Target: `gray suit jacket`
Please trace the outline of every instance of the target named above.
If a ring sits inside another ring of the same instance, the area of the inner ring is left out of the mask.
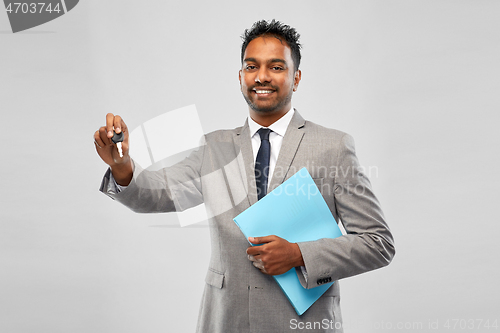
[[[205,136],[206,144],[183,161],[171,167],[154,172],[146,171],[135,165],[133,180],[124,191],[110,196],[137,212],[157,212],[180,211],[204,202],[211,217],[209,221],[211,237],[211,258],[205,281],[206,285],[200,308],[197,332],[237,333],[264,332],[342,332],[339,302],[339,285],[336,281],[330,289],[301,316],[299,317],[273,278],[260,272],[247,258],[246,251],[249,243],[232,219],[257,201],[257,194],[255,186],[254,163],[248,122],[243,127],[213,132]],[[336,221],[343,223],[348,234],[338,238],[299,243],[307,272],[307,281],[297,267],[298,276],[304,288],[311,288],[388,265],[395,253],[393,239],[368,179],[362,171],[356,158],[353,139],[346,133],[326,128],[305,120],[296,111],[285,134],[273,176],[270,182],[269,192],[303,167],[307,168],[321,191]],[[108,187],[109,169],[101,185],[102,192]]]

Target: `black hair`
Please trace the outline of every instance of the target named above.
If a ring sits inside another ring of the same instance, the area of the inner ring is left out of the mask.
[[[291,49],[291,54],[296,72],[298,70],[301,58],[300,50],[302,45],[299,42],[300,34],[293,28],[274,19],[270,22],[263,20],[254,23],[250,29],[246,29],[241,37],[243,41],[241,52],[241,60],[242,64],[245,51],[249,43],[255,38],[265,36],[272,36],[276,38],[281,42],[285,41]]]

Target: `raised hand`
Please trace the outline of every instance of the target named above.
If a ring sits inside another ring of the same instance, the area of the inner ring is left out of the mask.
[[[111,113],[106,114],[106,125],[99,128],[94,134],[94,143],[98,154],[105,163],[110,166],[113,176],[118,184],[127,186],[132,178],[132,172],[133,172],[131,160],[129,154],[129,142],[128,140],[129,136],[128,129],[122,118],[118,115],[114,115]],[[123,155],[121,158],[116,145],[111,140],[115,131],[118,134],[122,132],[124,136],[122,144],[122,149]]]

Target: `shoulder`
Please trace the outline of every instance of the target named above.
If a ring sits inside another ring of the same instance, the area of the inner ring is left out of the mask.
[[[243,126],[232,129],[223,129],[214,131],[206,134],[205,137],[207,141],[207,142],[211,142],[216,141],[216,142],[227,141],[232,141],[234,137],[241,133]]]
[[[336,129],[328,128],[311,121],[304,119],[300,114],[296,108],[295,113],[290,124],[293,127],[299,128],[305,134],[304,138],[308,138],[308,140],[318,140],[322,142],[330,142],[332,143],[337,142],[341,142],[346,139],[353,139],[350,135],[342,131]]]
[[[304,139],[311,141],[321,142],[328,143],[332,145],[347,145],[353,144],[354,140],[351,135],[343,131],[335,129],[325,127],[311,121],[306,120],[302,128],[304,132]]]

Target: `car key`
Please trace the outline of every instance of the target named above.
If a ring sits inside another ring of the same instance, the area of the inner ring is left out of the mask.
[[[123,156],[122,143],[124,138],[123,133],[124,132],[120,132],[118,135],[115,131],[111,140],[112,142],[116,144],[119,154],[120,158],[124,157]]]

